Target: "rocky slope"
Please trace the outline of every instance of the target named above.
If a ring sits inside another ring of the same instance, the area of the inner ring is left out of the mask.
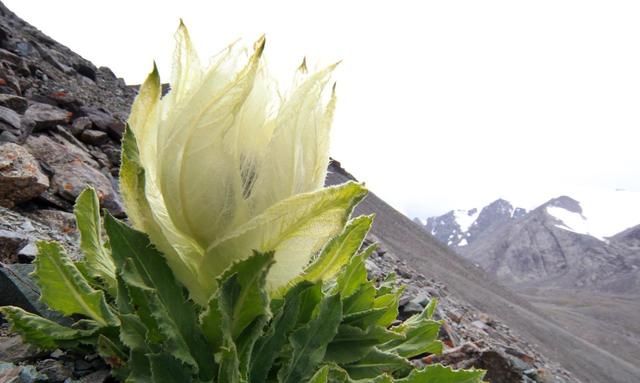
[[[0,99],[1,105],[0,187],[0,251],[3,263],[0,269],[0,304],[16,304],[49,315],[37,302],[37,288],[27,275],[34,257],[33,244],[36,239],[53,239],[61,241],[75,254],[76,231],[69,212],[74,199],[84,186],[91,183],[99,192],[102,205],[117,214],[122,214],[116,180],[119,158],[118,142],[134,91],[105,68],[97,68],[15,16],[0,3]],[[400,275],[399,282],[408,287],[402,302],[403,317],[421,309],[429,298],[436,297],[440,300],[438,315],[445,321],[442,334],[448,346],[446,353],[439,357],[427,356],[415,363],[438,361],[460,367],[476,366],[490,369],[488,379],[492,382],[576,382],[574,375],[584,382],[628,382],[640,375],[638,368],[573,336],[516,295],[494,282],[473,264],[457,257],[414,224],[372,193],[358,209],[359,213],[377,212],[371,240],[381,242],[383,247],[368,263],[370,272],[375,278],[393,271]],[[59,350],[49,353],[39,353],[22,344],[15,336],[1,331],[0,340],[0,381],[106,382],[105,365],[91,355],[71,355]],[[328,183],[343,182],[352,177],[336,163],[332,163]],[[566,371],[553,361],[559,361],[574,374]]]

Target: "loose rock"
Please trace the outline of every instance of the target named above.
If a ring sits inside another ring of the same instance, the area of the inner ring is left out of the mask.
[[[0,94],[0,106],[2,106],[11,109],[19,114],[23,114],[26,110],[28,106],[28,101],[24,98],[19,96],[7,94]]]
[[[106,132],[91,129],[87,129],[82,132],[79,137],[81,141],[87,144],[98,146],[108,142],[109,138]]]
[[[47,176],[42,173],[36,160],[25,148],[13,143],[4,143],[0,145],[0,206],[10,207],[22,202],[27,201],[39,195],[49,187],[49,180]]]
[[[84,107],[80,109],[93,123],[96,129],[109,133],[109,135],[117,139],[121,139],[124,131],[124,123],[120,121],[114,117],[110,114],[102,110],[96,108],[88,107]]]
[[[93,123],[92,122],[88,117],[84,116],[78,118],[74,120],[71,126],[71,131],[73,135],[78,136],[85,130],[91,128]]]
[[[0,106],[0,122],[6,124],[7,126],[15,131],[19,131],[21,126],[21,120],[19,114],[14,110],[4,106]]]
[[[25,111],[25,118],[34,122],[35,126],[35,131],[38,131],[54,127],[59,124],[65,124],[69,122],[71,118],[71,113],[63,109],[50,105],[42,103],[34,103]]]

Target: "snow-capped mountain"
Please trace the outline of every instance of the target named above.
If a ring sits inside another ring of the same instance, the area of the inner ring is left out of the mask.
[[[474,217],[475,212],[464,217],[461,224],[457,221],[455,211],[442,216],[428,219],[424,227],[443,243],[447,244],[460,254],[472,260],[502,282],[519,288],[530,287],[594,288],[615,293],[640,292],[640,207],[640,193],[618,191],[610,195],[609,200],[594,194],[583,196],[584,202],[565,196],[552,199],[527,213],[524,209],[516,209],[506,200],[498,200],[485,207]]]
[[[512,204],[503,199],[499,199],[481,209],[475,208],[468,210],[453,210],[443,215],[436,217],[430,217],[423,223],[418,220],[416,222],[423,224],[425,229],[441,242],[449,246],[456,247],[466,246],[474,242],[476,238],[494,226],[506,223],[519,218],[526,214],[526,210],[522,208],[512,206]]]

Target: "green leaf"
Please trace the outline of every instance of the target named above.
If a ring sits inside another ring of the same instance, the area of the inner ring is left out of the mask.
[[[146,351],[150,351],[149,347],[149,343],[147,339],[147,335],[148,329],[139,318],[138,316],[131,314],[123,314],[121,317],[120,339],[128,348],[136,350]]]
[[[222,281],[218,294],[217,307],[210,309],[219,311],[219,323],[217,324],[221,331],[223,344],[220,350],[218,376],[218,381],[222,382],[239,383],[241,378],[240,366],[240,362],[236,346],[233,335],[235,307],[237,297],[241,294],[243,288],[240,275],[237,272],[230,275]],[[254,269],[245,270],[248,274],[259,273],[263,268]],[[251,264],[254,262],[248,261],[246,262]]]
[[[361,285],[355,293],[348,297],[343,300],[343,308],[345,315],[351,314],[367,310],[372,308],[377,292],[375,287],[372,282],[368,282]]]
[[[396,283],[397,275],[393,272],[388,274],[385,278],[380,284],[377,290],[377,295],[382,295],[390,293],[396,290]]]
[[[374,309],[384,309],[384,314],[378,319],[376,323],[384,327],[388,327],[397,317],[399,313],[398,309],[400,298],[404,289],[404,287],[398,289],[395,293],[386,294],[381,296],[376,297],[374,301]]]
[[[376,246],[375,244],[368,247],[363,252],[351,257],[348,264],[341,270],[337,277],[335,291],[340,293],[344,297],[348,297],[357,292],[361,285],[367,283],[367,272],[364,260],[375,250]]]
[[[424,310],[424,314],[426,318],[431,319],[433,316],[435,312],[437,305],[438,301],[436,298],[432,298],[427,305]]]
[[[397,371],[409,370],[411,368],[411,364],[406,359],[394,354],[385,352],[374,348],[369,354],[355,363],[344,366],[345,369],[353,379],[361,379],[372,378],[385,373],[392,374]]]
[[[367,328],[374,325],[386,314],[387,310],[386,308],[373,308],[353,313],[344,316],[343,323],[348,325],[357,326],[363,329]]]
[[[111,257],[104,245],[101,236],[101,225],[99,200],[95,190],[91,186],[82,191],[76,200],[74,211],[78,229],[80,234],[80,247],[84,254],[87,267],[86,269],[91,277],[101,279],[110,291],[114,292],[116,287],[115,272],[115,266]]]
[[[97,341],[98,332],[100,328],[98,324],[94,322],[84,322],[88,325],[89,329],[76,329],[63,326],[57,323],[26,311],[20,308],[12,306],[0,307],[0,312],[11,326],[11,330],[16,332],[21,335],[25,342],[35,345],[40,348],[49,350],[57,348],[77,348],[81,345],[95,344]]]
[[[128,286],[124,285],[119,290],[126,290],[132,306],[135,306],[135,310],[129,314],[121,313],[122,320],[120,338],[128,347],[147,353],[151,351],[158,351],[161,344],[165,341],[165,337],[161,332],[158,323],[153,314],[151,304],[148,298],[146,289],[132,284]],[[125,263],[131,266],[127,268],[133,268],[130,262]],[[143,343],[139,342],[143,339]]]
[[[240,335],[235,342],[240,363],[240,371],[243,377],[248,376],[249,372],[251,359],[256,343],[264,334],[264,329],[269,321],[267,316],[263,315],[255,319]]]
[[[317,286],[308,282],[302,282],[291,288],[281,300],[282,302],[277,310],[274,310],[274,316],[264,334],[255,344],[250,365],[249,382],[264,382],[275,361],[278,357],[286,343],[290,333],[296,324],[302,304],[302,299],[306,296],[305,291],[312,289],[320,290]],[[279,302],[277,301],[272,301],[272,305]]]
[[[265,288],[266,276],[273,262],[273,253],[262,254],[255,252],[252,257],[234,264],[221,276],[220,281],[224,281],[234,275],[237,275],[238,290],[232,298],[233,305],[229,314],[231,321],[231,329],[232,339],[236,340],[242,331],[259,316],[270,316],[269,307],[269,298]],[[215,349],[221,344],[222,337],[221,330],[221,317],[219,311],[218,293],[209,302],[206,310],[200,317],[200,321],[204,334]]]
[[[218,381],[221,382],[237,383],[241,382],[240,362],[236,347],[234,343],[228,339],[225,339],[225,342],[220,352],[220,359],[218,373]]]
[[[301,304],[299,314],[296,320],[296,326],[308,323],[317,313],[319,309],[321,301],[324,299],[324,295],[321,283],[317,283],[312,285],[306,289],[302,293],[301,300]]]
[[[330,366],[323,366],[309,379],[308,383],[328,383],[328,379],[330,370]]]
[[[327,280],[333,277],[340,271],[343,266],[347,264],[354,254],[358,251],[371,227],[374,216],[360,216],[350,221],[344,229],[341,234],[333,238],[323,249],[317,258],[305,270],[301,278],[314,282]]]
[[[107,304],[103,292],[93,289],[88,282],[65,253],[61,245],[55,242],[40,241],[37,245],[38,249],[38,255],[35,261],[35,270],[33,275],[41,290],[41,300],[53,309],[61,312],[66,315],[81,314],[92,319],[102,326],[118,325],[119,321]]]
[[[162,353],[158,354],[147,355],[150,363],[151,378],[153,383],[166,383],[189,382],[194,381],[186,368],[179,360],[173,357],[168,353]]]
[[[372,350],[374,346],[380,345],[395,339],[402,339],[403,335],[389,331],[381,326],[372,326],[364,330],[358,327],[342,324],[340,326],[337,334],[328,346],[325,358],[326,361],[331,361],[340,364],[352,363],[361,359],[368,355]]]
[[[358,184],[350,182],[339,186],[326,188],[313,192],[295,195],[273,205],[208,248],[200,266],[200,283],[210,295],[215,289],[215,278],[235,261],[249,256],[252,249],[262,252],[275,251],[275,263],[267,277],[268,291],[275,291],[284,286],[300,274],[311,259],[327,241],[342,230],[355,205],[366,196],[366,189]]]
[[[150,313],[156,321],[160,331],[166,340],[165,348],[171,350],[171,354],[182,362],[191,364],[202,380],[210,380],[214,374],[213,353],[208,344],[197,323],[195,306],[185,298],[182,287],[178,284],[163,257],[151,244],[146,235],[132,229],[107,214],[105,220],[105,227],[109,237],[113,255],[116,265],[124,280],[129,285],[130,295],[136,287],[147,299],[150,309]]]
[[[130,353],[128,362],[128,366],[131,372],[125,381],[125,383],[153,383],[151,375],[151,368],[149,359],[145,353],[140,351],[134,350],[130,350]]]
[[[97,345],[97,352],[111,368],[111,373],[116,379],[123,380],[129,375],[130,371],[127,364],[127,353],[123,348],[124,346],[105,336],[99,334]]]
[[[398,383],[476,383],[482,383],[482,380],[485,374],[485,370],[454,370],[449,367],[446,367],[439,364],[434,364],[426,367],[424,369],[412,371],[407,377],[395,381]]]
[[[379,347],[382,350],[394,353],[403,357],[409,358],[429,352],[439,354],[442,350],[442,343],[437,340],[441,322],[425,319],[417,323],[402,327],[402,331],[392,330],[399,334],[403,334],[403,338],[390,341]]]
[[[327,297],[321,301],[317,317],[301,328],[293,332],[289,339],[293,351],[291,357],[280,371],[278,375],[278,381],[281,383],[297,383],[309,378],[316,366],[323,360],[327,346],[336,335],[342,318],[342,306],[339,294],[335,294]]]

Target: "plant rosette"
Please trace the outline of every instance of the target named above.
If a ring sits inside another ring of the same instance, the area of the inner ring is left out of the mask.
[[[238,382],[319,382],[481,383],[483,370],[455,370],[436,364],[417,369],[409,359],[442,352],[443,344],[437,339],[441,322],[433,319],[435,299],[422,312],[400,323],[396,321],[402,288],[395,285],[393,275],[378,283],[368,279],[364,261],[376,247],[361,248],[374,216],[350,217],[355,206],[367,194],[363,186],[354,182],[323,188],[328,163],[329,133],[335,102],[335,87],[328,87],[334,65],[309,74],[305,62],[299,68],[291,91],[285,95],[278,93],[263,64],[264,37],[257,41],[252,52],[232,45],[216,56],[208,67],[203,67],[181,22],[178,32],[171,91],[164,98],[157,69],[147,77],[134,103],[122,143],[121,190],[131,226],[106,214],[101,218],[98,194],[90,187],[81,193],[74,208],[84,259],[72,262],[58,242],[39,242],[33,277],[41,291],[41,300],[51,308],[77,321],[68,327],[15,307],[1,307],[0,312],[24,340],[42,349],[95,350],[111,365],[113,377],[126,382]]]

